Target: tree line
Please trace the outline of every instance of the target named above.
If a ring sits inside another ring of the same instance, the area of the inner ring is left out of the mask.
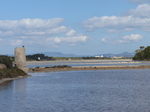
[[[133,60],[150,60],[150,46],[148,46],[145,48],[144,46],[140,46],[140,49],[138,49],[135,51],[136,53],[134,57],[133,56]]]
[[[107,57],[51,57],[47,56],[44,54],[34,54],[32,55],[27,55],[26,57],[28,61],[36,60],[37,61],[42,61],[46,60],[44,61],[55,60],[80,60],[85,59],[83,60],[90,59],[111,59]]]
[[[45,56],[44,54],[34,54],[32,55],[28,55],[26,56],[27,60],[34,60],[38,61],[45,60],[53,60],[52,57]]]

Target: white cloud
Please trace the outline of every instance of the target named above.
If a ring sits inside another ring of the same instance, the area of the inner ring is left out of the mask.
[[[73,29],[72,29],[69,27],[61,25],[63,23],[64,19],[62,18],[52,18],[54,19],[49,19],[45,20],[41,19],[31,19],[13,20],[1,20],[0,23],[0,38],[1,38],[5,41],[7,45],[20,45],[24,44],[27,45],[32,44],[44,46],[52,44],[50,45],[56,46],[58,44],[64,43],[65,45],[67,44],[69,45],[74,43],[75,44],[82,42],[84,42],[88,40],[88,37],[78,33]],[[54,45],[55,43],[56,45]],[[9,41],[10,40],[12,41]]]
[[[127,28],[123,29],[123,31],[132,31],[134,29],[132,28]]]
[[[138,5],[136,9],[133,9],[129,11],[129,14],[136,17],[143,17],[147,18],[148,17],[149,19],[150,15],[150,4],[140,4],[142,5]]]
[[[149,28],[150,30],[150,4],[148,4],[144,3],[146,4],[141,4],[136,7],[135,9],[129,10],[126,16],[110,16],[94,17],[90,18],[84,21],[83,20],[82,26],[87,30],[92,31],[98,29],[107,29],[107,33],[119,33],[125,31],[131,31],[137,29],[139,30],[150,31]]]
[[[22,37],[23,40],[21,45],[26,45],[24,46],[28,45],[32,46],[32,45],[36,46],[51,47],[55,47],[70,46],[75,45],[87,42],[90,38],[89,37],[84,35],[79,34],[75,36],[65,37],[66,36],[62,37],[61,36],[57,37],[49,37],[43,38],[41,37],[37,38],[35,37],[28,39],[24,37]],[[12,44],[13,43],[16,41],[11,41],[11,44],[11,45],[15,45],[16,44]],[[19,44],[19,40],[18,42],[17,44]]]
[[[77,32],[75,30],[71,30],[67,32],[66,35],[67,36],[72,36]]]
[[[22,45],[22,40],[11,40],[10,45]]]
[[[65,20],[61,18],[55,18],[53,19],[49,19],[45,20],[39,19],[31,19],[15,20],[8,20],[2,21],[1,19],[0,24],[0,37],[9,36],[13,36],[11,35],[18,36],[22,36],[29,35],[27,36],[34,35],[44,35],[48,34],[49,35],[58,34],[64,32],[65,32],[70,28],[68,28],[64,26],[60,26],[60,24]]]
[[[59,26],[55,28],[48,29],[42,30],[44,29],[38,30],[28,30],[26,33],[26,35],[32,35],[36,36],[37,34],[37,36],[44,35],[52,35],[64,33],[68,31],[70,29],[64,26]]]
[[[110,38],[111,37],[105,37],[101,39],[102,42],[107,43]]]
[[[65,46],[69,46],[76,45],[80,43],[84,43],[89,40],[89,37],[88,36],[80,35],[75,35],[77,36],[63,37],[52,37],[44,38],[34,39],[30,40],[28,44],[33,45],[43,46],[48,47],[61,47],[62,45]]]
[[[148,0],[127,0],[131,2],[144,3],[150,3],[150,1]]]
[[[127,35],[123,37],[119,40],[115,41],[115,43],[127,43],[134,42],[138,42],[144,38],[142,35],[138,34],[130,34],[132,35]]]
[[[86,42],[89,38],[89,37],[81,35],[77,36],[69,37],[55,37],[51,38],[53,37],[47,38],[47,42],[50,42],[55,44],[64,43],[69,43],[70,44],[82,42]]]
[[[118,40],[114,42],[115,44],[118,43],[129,43],[131,41],[123,40]]]
[[[107,33],[120,33],[128,31],[133,31],[135,29],[131,28],[125,28],[123,29],[109,29],[108,28]]]
[[[93,30],[97,28],[105,28],[124,29],[128,28],[132,29],[137,28],[143,29],[141,28],[149,27],[150,29],[150,18],[142,18],[130,16],[123,17],[111,16],[104,16],[102,17],[94,17],[84,21],[83,23],[83,27],[84,27],[88,30]]]
[[[1,26],[0,24],[0,29],[5,30],[9,30],[16,29],[14,30],[19,29],[44,29],[56,27],[60,25],[64,20],[65,19],[59,18],[54,18],[52,19],[43,20],[41,19],[30,19],[14,20],[1,20],[0,22]]]
[[[128,36],[124,36],[123,39],[126,40],[134,41],[138,41],[144,38],[142,37],[144,36],[137,34],[132,34]]]
[[[121,32],[115,29],[110,29],[106,31],[108,32],[106,33],[118,33]]]

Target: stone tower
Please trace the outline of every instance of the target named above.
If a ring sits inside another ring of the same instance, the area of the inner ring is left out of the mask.
[[[28,70],[26,66],[26,55],[25,48],[23,45],[22,47],[16,48],[15,49],[15,54],[14,58],[15,56],[14,62],[15,66],[19,68],[20,69],[21,69],[26,72],[28,72]]]

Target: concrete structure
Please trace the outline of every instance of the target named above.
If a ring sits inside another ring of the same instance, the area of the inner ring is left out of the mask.
[[[20,69],[21,69],[26,72],[28,72],[28,68],[26,66],[26,55],[25,48],[23,45],[22,47],[16,48],[15,49],[15,54],[14,58],[15,58],[14,62],[15,66],[19,68]]]

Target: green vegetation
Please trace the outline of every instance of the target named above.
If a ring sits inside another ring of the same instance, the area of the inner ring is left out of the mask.
[[[6,56],[2,55],[0,57],[0,64],[4,64],[6,67],[7,68],[0,69],[0,79],[7,78],[11,78],[20,76],[24,76],[27,75],[23,70],[16,68],[18,67],[13,67],[13,61],[12,61],[11,57]]]
[[[26,76],[27,75],[23,70],[16,68],[7,69],[9,68],[5,69],[0,69],[0,79],[7,78],[14,78],[20,76]]]
[[[45,56],[44,54],[34,54],[32,55],[28,55],[26,56],[27,60],[31,60],[29,61],[34,60],[38,61],[45,60],[53,60],[52,57]]]
[[[104,57],[52,57],[53,60],[84,60],[97,59],[110,59],[112,58]]]
[[[146,48],[143,46],[141,46],[140,49],[138,49],[135,51],[136,53],[134,57],[133,56],[133,60],[150,60],[150,46],[147,46]]]
[[[3,55],[0,55],[0,64],[4,64],[7,68],[12,68],[13,66],[13,62],[11,58],[7,56]]]
[[[57,65],[59,66],[54,66],[48,67],[48,66],[44,68],[71,68],[71,66],[65,65]]]
[[[28,61],[33,61],[31,60],[35,61],[33,60],[39,61],[43,61],[43,60],[47,61],[52,60],[81,60],[86,59],[84,60],[89,59],[111,59],[107,57],[52,57],[46,56],[43,54],[34,54],[32,55],[28,55],[26,56]]]

